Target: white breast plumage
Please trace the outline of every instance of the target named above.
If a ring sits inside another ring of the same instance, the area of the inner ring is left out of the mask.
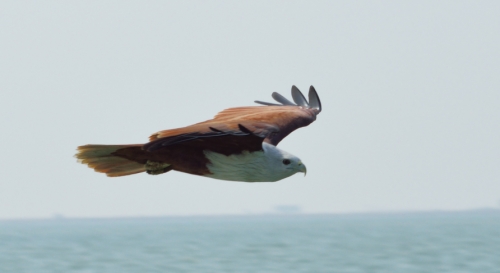
[[[264,142],[262,145],[264,151],[251,152],[245,151],[240,154],[235,154],[227,156],[207,150],[204,151],[205,155],[210,162],[207,166],[211,173],[204,176],[217,179],[233,181],[256,182],[274,182],[293,175],[297,171],[282,164],[284,158],[299,160],[296,157],[274,146]]]

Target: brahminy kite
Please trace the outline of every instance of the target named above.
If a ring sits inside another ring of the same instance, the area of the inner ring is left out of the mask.
[[[212,119],[185,127],[161,131],[150,136],[150,142],[143,144],[119,145],[84,145],[77,148],[78,152],[75,156],[80,163],[86,164],[91,168],[110,177],[116,177],[145,172],[152,175],[163,174],[171,170],[223,180],[250,182],[274,182],[288,177],[298,172],[306,173],[306,167],[299,158],[276,147],[279,142],[294,130],[308,125],[313,122],[321,111],[321,102],[313,86],[309,90],[309,100],[308,102],[296,86],[292,86],[291,92],[295,104],[275,91],[272,96],[279,104],[255,101],[266,106],[256,106],[229,108],[219,113]]]

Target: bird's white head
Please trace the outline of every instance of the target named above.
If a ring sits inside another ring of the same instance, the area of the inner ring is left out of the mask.
[[[277,181],[290,176],[298,172],[303,172],[305,176],[307,171],[306,167],[299,158],[283,150],[279,149],[275,146],[264,142],[262,146],[267,158],[268,164],[269,164],[266,168],[267,176],[277,179],[273,181]]]

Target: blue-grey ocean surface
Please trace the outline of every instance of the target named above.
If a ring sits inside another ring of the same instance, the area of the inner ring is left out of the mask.
[[[184,217],[112,219],[0,221],[0,272],[108,272],[112,273],[125,272],[396,272],[472,272],[477,273],[500,272],[500,213],[492,211],[449,213],[371,214],[345,215],[284,215],[225,217]]]

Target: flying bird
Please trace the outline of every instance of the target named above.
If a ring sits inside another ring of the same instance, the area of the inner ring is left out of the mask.
[[[296,86],[292,86],[291,93],[295,104],[276,92],[271,95],[279,104],[258,101],[254,101],[265,106],[254,106],[230,108],[218,113],[213,119],[180,128],[160,131],[150,136],[148,144],[114,145],[86,145],[78,147],[76,157],[80,163],[86,164],[97,172],[104,173],[109,177],[119,177],[144,172],[153,175],[163,174],[172,170],[221,180],[251,182],[274,182],[288,177],[298,172],[306,173],[306,167],[299,158],[277,147],[278,143],[296,129],[306,126],[313,122],[321,111],[321,102],[313,86],[309,88],[308,101]]]

